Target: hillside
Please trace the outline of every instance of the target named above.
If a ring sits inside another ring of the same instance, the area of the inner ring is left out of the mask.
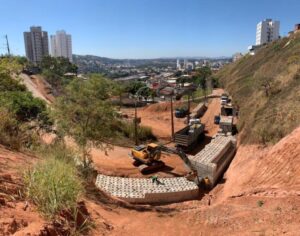
[[[240,108],[239,130],[242,143],[275,143],[289,133],[300,124],[300,35],[299,33],[289,37],[284,38],[264,46],[254,56],[246,55],[238,61],[223,68],[217,75],[221,83],[232,96],[234,101]]]

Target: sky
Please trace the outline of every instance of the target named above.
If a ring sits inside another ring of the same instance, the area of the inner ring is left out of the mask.
[[[23,32],[29,30],[30,25],[40,26],[51,35],[62,28],[72,35],[73,47],[73,54],[102,56],[113,58],[148,58],[171,57],[187,57],[204,56],[209,57],[230,56],[237,52],[245,52],[248,46],[255,43],[256,24],[263,19],[270,18],[280,21],[280,34],[283,36],[293,29],[295,23],[300,23],[300,0],[295,0],[0,0],[0,54],[5,53],[5,40],[4,35],[8,35],[10,45],[12,53],[18,55],[25,55]]]

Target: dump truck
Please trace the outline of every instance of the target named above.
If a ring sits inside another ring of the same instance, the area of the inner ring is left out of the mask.
[[[233,107],[231,103],[224,105],[221,106],[221,115],[224,116],[235,116],[236,114],[236,108],[234,106]]]
[[[174,140],[177,146],[181,148],[186,151],[188,151],[192,149],[202,135],[204,135],[204,133],[205,125],[200,123],[200,120],[198,119],[191,119],[189,125],[178,131],[174,134]]]
[[[232,133],[233,129],[233,116],[222,116],[221,114],[220,119],[219,126],[222,133]]]

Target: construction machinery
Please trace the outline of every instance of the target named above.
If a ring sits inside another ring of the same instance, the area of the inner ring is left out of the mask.
[[[201,123],[199,119],[191,119],[188,125],[182,129],[176,132],[174,136],[174,140],[177,146],[186,151],[188,151],[192,150],[197,143],[200,137],[204,135],[204,133],[205,125]]]
[[[166,153],[175,154],[179,156],[190,171],[190,175],[186,176],[189,180],[194,181],[198,183],[197,172],[194,168],[187,156],[180,148],[174,149],[176,148],[165,147],[167,146],[160,145],[153,143],[149,143],[151,144],[145,145],[135,146],[128,155],[132,158],[133,158],[134,162],[133,164],[138,167],[141,173],[144,174],[157,171],[163,168],[165,165],[163,161],[161,161],[161,154],[162,152]]]

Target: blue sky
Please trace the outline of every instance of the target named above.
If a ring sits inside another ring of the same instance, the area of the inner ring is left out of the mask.
[[[248,45],[254,44],[256,25],[261,19],[270,18],[280,20],[281,25],[280,30],[281,35],[285,35],[293,28],[295,23],[300,23],[300,0],[294,0],[165,0],[25,0],[0,0],[0,55],[6,51],[4,46],[5,40],[3,36],[7,34],[9,38],[11,49],[14,54],[24,55],[23,31],[27,31],[31,25],[39,25],[51,35],[57,30],[63,29],[72,34],[73,40],[73,54],[89,54],[117,58],[151,58],[164,57],[207,56],[211,57],[222,56],[229,56],[238,51],[245,52]]]

